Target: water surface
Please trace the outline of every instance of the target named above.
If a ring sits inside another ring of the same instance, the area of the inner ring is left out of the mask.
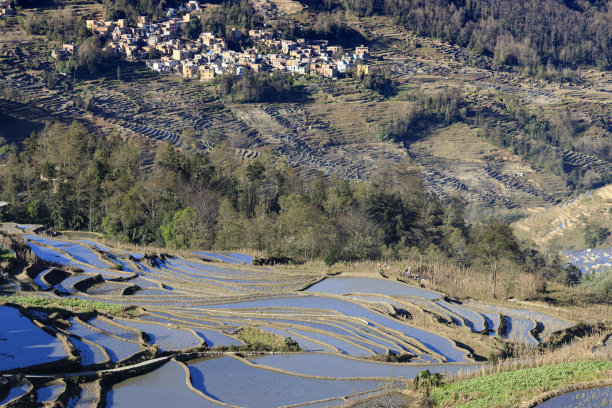
[[[18,309],[5,306],[0,306],[0,341],[0,371],[46,363],[59,360],[68,356],[61,342],[55,337],[47,333],[38,327],[27,317],[22,315]]]
[[[559,408],[572,407],[607,408],[612,407],[612,386],[606,387],[578,391],[566,394],[550,400],[538,406],[538,408]]]
[[[157,369],[138,377],[131,378],[113,386],[106,396],[107,400],[106,408],[132,408],[136,407],[157,408],[179,407],[184,408],[197,408],[220,407],[220,406],[200,396],[189,389],[186,384],[186,375],[184,370],[177,362],[170,361]]]
[[[65,384],[58,382],[50,382],[43,384],[43,386],[37,389],[38,398],[37,399],[37,403],[40,403],[48,401],[53,401],[65,389]]]
[[[379,388],[382,384],[378,381],[343,380],[324,380],[295,376],[249,366],[231,357],[225,357],[216,359],[205,360],[191,364],[189,368],[192,375],[193,384],[196,388],[215,399],[223,402],[250,408],[267,408],[308,402],[328,398],[344,396]]]
[[[11,388],[10,389],[8,395],[4,398],[5,399],[0,401],[0,406],[2,406],[7,403],[23,395],[27,392],[29,388],[29,384],[21,384],[23,385],[18,385]]]
[[[354,303],[334,298],[313,296],[299,296],[293,297],[265,299],[211,306],[205,308],[218,309],[253,308],[257,309],[290,307],[305,310],[310,309],[335,310],[349,317],[366,319],[376,325],[396,330],[423,343],[427,348],[444,356],[450,362],[458,362],[465,361],[465,352],[455,348],[449,340],[431,333],[402,323],[398,321],[379,314]],[[261,309],[261,313],[266,314]]]
[[[255,363],[281,369],[300,374],[342,378],[359,377],[371,377],[414,378],[420,371],[428,369],[433,373],[457,373],[462,370],[478,369],[476,365],[456,364],[413,365],[394,363],[386,363],[353,359],[337,355],[314,353],[310,354],[281,354],[258,357],[249,359]]]
[[[327,278],[307,289],[308,292],[317,292],[335,294],[360,293],[366,293],[383,294],[389,296],[410,296],[421,297],[429,299],[437,299],[441,297],[440,294],[424,289],[410,286],[399,282],[380,279],[364,278]]]

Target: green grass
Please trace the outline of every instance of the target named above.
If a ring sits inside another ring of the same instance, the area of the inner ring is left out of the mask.
[[[438,406],[445,407],[485,408],[494,407],[517,407],[520,403],[545,392],[571,384],[592,381],[609,376],[609,371],[612,367],[612,361],[602,361],[586,360],[512,371],[467,380],[442,386],[432,390],[432,395]]]
[[[119,313],[122,309],[123,306],[96,301],[69,298],[61,299],[55,299],[30,296],[10,296],[2,298],[3,302],[18,304],[25,307],[30,307],[50,309],[57,309],[72,310],[76,308],[89,311],[98,311],[110,314],[114,314]]]
[[[267,332],[255,327],[248,327],[239,332],[239,338],[246,344],[242,348],[247,350],[268,351],[276,350],[279,351],[299,351],[300,349],[298,345],[289,338],[283,338],[282,336]]]

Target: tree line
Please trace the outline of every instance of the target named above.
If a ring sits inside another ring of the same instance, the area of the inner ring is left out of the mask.
[[[464,262],[469,262],[471,248],[478,240],[479,229],[469,227],[464,220],[465,202],[458,195],[443,201],[425,191],[419,173],[407,162],[381,173],[371,181],[355,182],[320,175],[313,180],[306,179],[273,152],[264,152],[254,161],[242,161],[233,150],[221,144],[208,154],[196,151],[183,152],[167,144],[158,148],[152,170],[142,170],[141,147],[134,141],[125,141],[118,135],[93,135],[76,122],[68,127],[58,123],[48,126],[39,134],[32,134],[25,142],[21,152],[9,155],[7,166],[0,168],[0,199],[10,203],[5,217],[16,221],[44,224],[52,228],[97,231],[120,241],[180,248],[253,249],[267,252],[271,255],[303,259],[323,257],[331,252],[338,259],[351,260],[398,256],[414,247],[424,249],[430,247]],[[511,241],[515,240],[510,231],[504,231]]]
[[[419,171],[407,161],[382,170],[368,181],[349,181],[321,174],[312,178],[305,178],[272,151],[263,151],[254,161],[244,161],[223,142],[207,154],[197,150],[181,151],[166,143],[158,147],[152,167],[143,167],[141,146],[134,139],[124,140],[117,134],[93,135],[75,121],[69,126],[55,123],[26,139],[20,151],[12,147],[5,166],[0,167],[0,200],[10,203],[0,214],[0,221],[42,224],[55,230],[83,230],[99,232],[108,238],[126,243],[150,244],[171,249],[256,250],[273,258],[300,261],[321,259],[330,265],[339,261],[413,259],[421,257],[428,262],[446,262],[487,271],[493,282],[509,270],[518,270],[567,283],[576,282],[575,271],[567,268],[558,260],[549,265],[541,254],[518,241],[508,224],[491,219],[471,225],[465,219],[466,203],[458,193],[443,200],[425,190]]]

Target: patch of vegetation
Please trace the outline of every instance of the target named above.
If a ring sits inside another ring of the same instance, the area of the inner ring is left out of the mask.
[[[327,40],[332,44],[350,48],[367,43],[367,39],[358,31],[349,26],[345,20],[343,14],[333,14],[322,12],[318,12],[316,21],[311,28],[303,29],[298,29],[300,36],[304,38],[315,39],[323,39]]]
[[[403,353],[389,352],[386,354],[378,354],[370,357],[371,360],[378,361],[396,363],[406,363],[411,361],[414,357],[414,355],[407,353]]]
[[[0,262],[10,261],[11,260],[15,258],[15,256],[14,252],[9,249],[0,246]]]
[[[550,337],[538,347],[542,350],[553,349],[559,348],[571,343],[573,341],[578,338],[582,338],[606,331],[607,327],[601,323],[595,324],[579,323],[575,325],[559,331],[552,333]]]
[[[608,370],[612,369],[612,361],[601,361],[587,360],[512,371],[475,378],[434,388],[430,393],[437,406],[446,407],[482,408],[497,407],[516,407],[522,402],[544,392],[570,384],[595,380],[607,376]]]
[[[182,3],[180,0],[123,0],[119,1],[111,0],[104,0],[102,1],[105,11],[105,18],[108,20],[126,19],[134,24],[140,16],[148,16],[158,20],[165,15],[165,8],[170,7],[175,7]]]
[[[31,296],[10,296],[1,298],[5,302],[18,304],[25,307],[30,307],[48,309],[56,309],[71,310],[78,309],[88,311],[97,311],[114,315],[119,313],[123,310],[123,306],[96,301],[70,298],[59,299],[55,299]]]
[[[597,225],[591,224],[587,224],[584,230],[584,234],[585,246],[588,248],[595,248],[598,246],[603,244],[610,235],[608,228]]]
[[[218,7],[211,7],[206,9],[201,16],[201,26],[203,31],[212,33],[217,37],[225,39],[230,47],[237,48],[239,45],[232,32],[232,28],[237,28],[246,31],[253,29],[263,27],[263,17],[255,11],[248,1],[244,0],[241,1],[224,2]]]
[[[45,35],[49,40],[61,43],[79,43],[89,36],[84,20],[80,18],[76,18],[70,13],[52,13],[51,16],[47,15],[43,15],[31,14],[27,16],[23,23],[23,27],[28,34],[39,35]]]
[[[430,127],[443,124],[450,124],[466,116],[465,102],[458,89],[451,88],[436,92],[401,93],[401,99],[414,102],[402,111],[383,121],[378,125],[379,137],[382,141],[413,142],[424,136]]]
[[[585,276],[580,284],[580,287],[589,291],[604,295],[610,299],[612,296],[612,269],[608,269],[603,271],[593,273]]]
[[[444,378],[443,374],[439,373],[432,373],[428,370],[420,371],[415,377],[413,382],[415,389],[424,389],[424,393],[423,396],[419,402],[421,407],[428,408],[434,406],[434,402],[431,396],[431,392],[432,388],[438,387],[444,384]]]
[[[233,102],[245,103],[258,102],[278,102],[291,100],[297,98],[301,98],[302,86],[294,86],[295,78],[292,74],[277,72],[271,74],[267,72],[262,72],[256,73],[250,70],[245,72],[242,76],[231,74],[222,75],[216,78],[217,91],[219,95],[224,97]]]
[[[265,331],[258,328],[248,327],[240,331],[238,336],[245,344],[245,346],[240,347],[240,350],[247,351],[300,351],[299,345],[290,337],[284,337],[271,333]]]
[[[372,90],[383,96],[388,97],[393,96],[397,89],[397,84],[395,80],[391,77],[389,73],[385,72],[380,72],[364,75],[359,76],[360,83],[364,88]]]

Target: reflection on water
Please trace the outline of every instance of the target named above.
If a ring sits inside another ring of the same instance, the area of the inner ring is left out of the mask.
[[[171,361],[151,372],[137,377],[131,378],[113,386],[107,394],[106,408],[132,408],[136,407],[157,408],[166,408],[171,406],[183,408],[197,408],[218,407],[220,406],[203,398],[187,388],[185,372],[181,366],[175,362]]]
[[[37,390],[38,397],[36,402],[41,403],[47,401],[52,401],[63,391],[65,387],[63,383],[57,382],[50,382],[45,384]]]
[[[215,399],[230,404],[252,408],[265,408],[296,404],[328,398],[350,395],[379,388],[382,384],[378,381],[343,380],[324,380],[291,375],[249,366],[231,357],[213,359],[200,361],[189,365],[194,387]]]
[[[538,408],[563,408],[567,407],[598,408],[607,408],[612,407],[612,387],[604,387],[594,389],[578,391],[566,394],[550,400],[538,406]]]
[[[421,365],[385,363],[347,358],[337,355],[309,353],[311,354],[280,354],[251,358],[252,362],[301,374],[343,378],[358,377],[388,377],[413,379],[420,371],[428,369],[433,373],[456,374],[460,371],[464,372],[481,369],[480,365],[444,364]]]
[[[317,292],[337,294],[358,293],[370,293],[383,294],[389,296],[411,296],[422,297],[428,299],[437,299],[441,297],[440,294],[424,289],[414,287],[398,282],[368,278],[327,278],[319,282],[307,289],[308,292]]]

